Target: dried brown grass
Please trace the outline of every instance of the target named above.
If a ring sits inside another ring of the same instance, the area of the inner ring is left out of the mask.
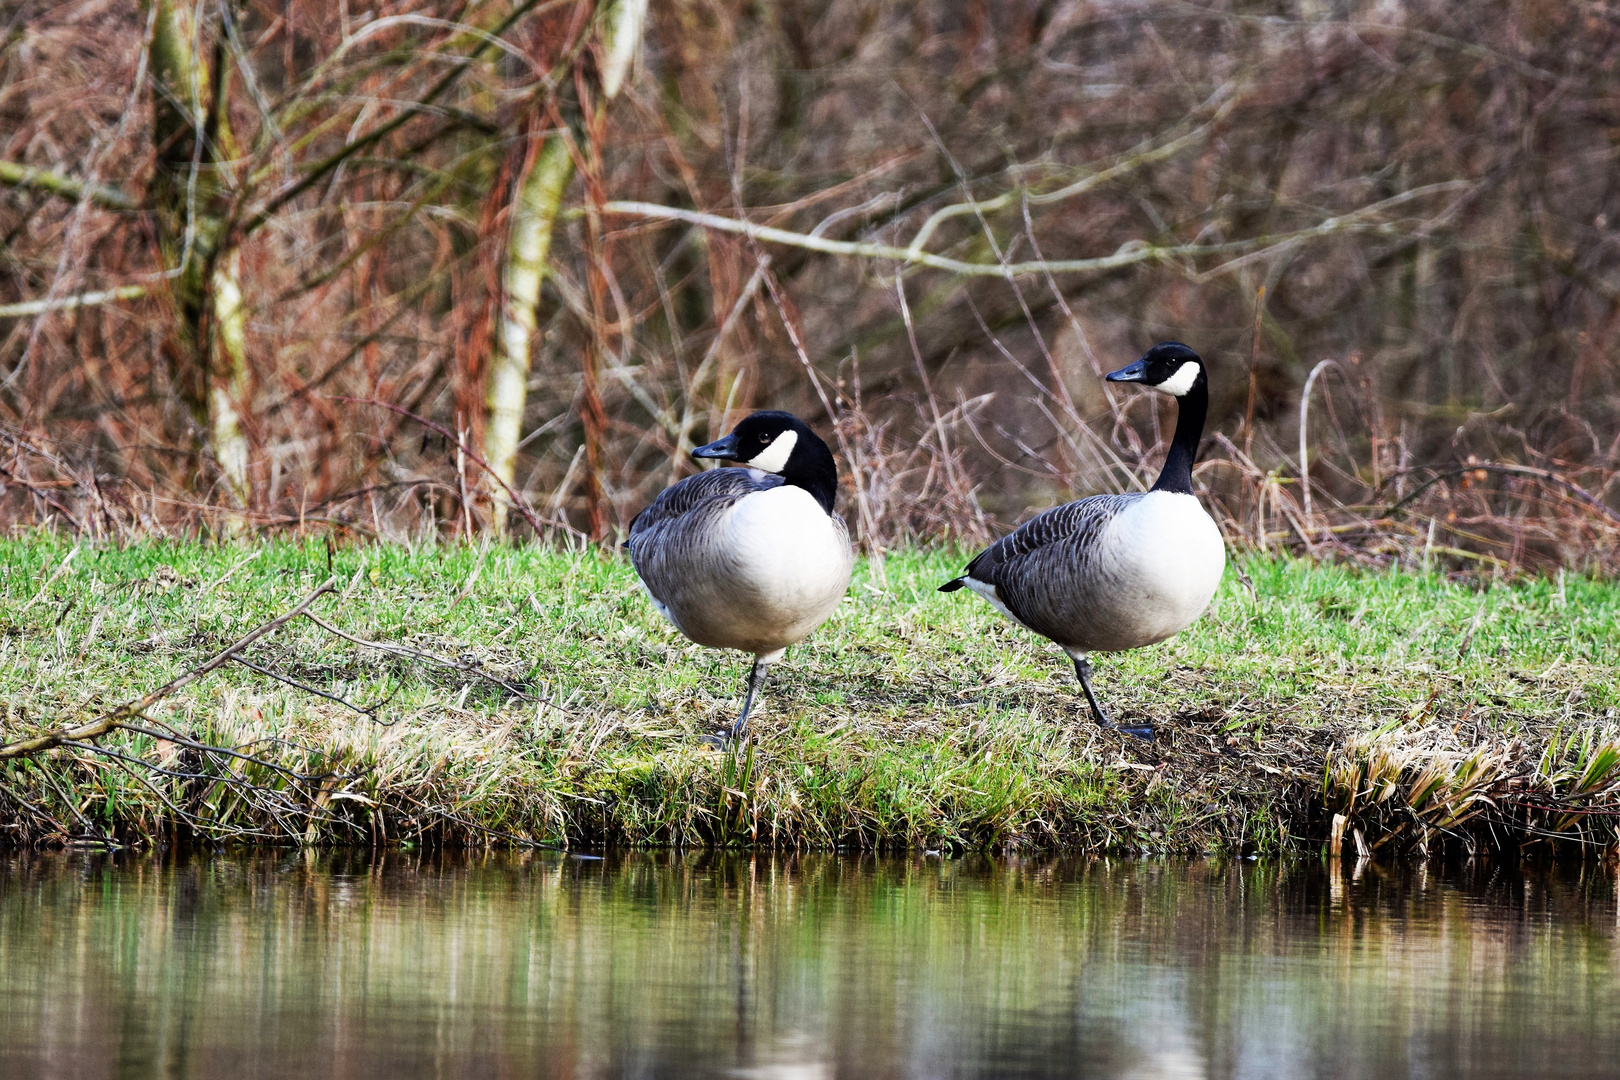
[[[1620,744],[1614,731],[1553,731],[1549,738],[1530,741],[1487,731],[1462,730],[1469,725],[1418,724],[1354,737],[1331,753],[1323,781],[1323,803],[1333,815],[1332,844],[1338,850],[1347,830],[1357,855],[1412,849],[1427,855],[1446,844],[1469,852],[1505,848],[1567,850],[1572,844],[1599,851],[1614,848],[1620,816]]]

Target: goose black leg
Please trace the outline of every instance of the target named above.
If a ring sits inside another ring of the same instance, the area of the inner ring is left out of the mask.
[[[1111,722],[1101,708],[1090,684],[1091,670],[1089,660],[1083,657],[1075,657],[1074,662],[1076,673],[1096,721],[1102,728],[1119,731],[1136,738],[1150,742],[1154,741],[1155,735],[1152,723],[1137,725],[1122,725]]]
[[[740,715],[733,725],[725,732],[703,738],[704,742],[722,749],[726,748],[731,742],[742,738],[746,732],[747,720],[756,697],[763,688],[767,678],[770,665],[757,656],[753,663],[748,680],[744,704]]]

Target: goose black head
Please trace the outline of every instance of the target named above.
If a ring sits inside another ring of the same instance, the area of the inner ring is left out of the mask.
[[[1130,366],[1106,374],[1106,380],[1112,382],[1135,382],[1178,398],[1185,397],[1195,386],[1208,387],[1203,361],[1190,347],[1178,342],[1163,342],[1156,345]]]
[[[691,456],[698,459],[719,459],[735,461],[746,466],[782,476],[787,484],[807,489],[830,514],[837,486],[836,464],[830,449],[805,423],[790,413],[779,411],[760,411],[745,417],[728,436],[692,450]]]
[[[1178,399],[1177,424],[1165,462],[1152,490],[1191,495],[1193,491],[1191,470],[1196,458],[1208,407],[1208,382],[1203,361],[1190,347],[1178,342],[1163,342],[1156,345],[1134,363],[1105,376],[1110,382],[1137,382]]]

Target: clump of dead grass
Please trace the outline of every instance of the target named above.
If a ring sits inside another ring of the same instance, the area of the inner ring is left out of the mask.
[[[1358,735],[1330,754],[1322,785],[1323,804],[1334,816],[1330,833],[1336,851],[1347,834],[1359,855],[1411,848],[1426,854],[1433,848],[1456,847],[1471,853],[1481,848],[1581,847],[1603,851],[1620,839],[1620,743],[1613,725],[1509,739],[1431,722]]]

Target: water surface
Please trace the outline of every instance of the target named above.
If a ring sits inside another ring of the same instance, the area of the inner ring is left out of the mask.
[[[941,1077],[1598,1077],[1620,1073],[1620,927],[1612,869],[1394,866],[1331,873],[1320,864],[631,856],[589,862],[562,856],[344,859],[289,855],[197,859],[0,854],[0,1077],[247,1077]]]

